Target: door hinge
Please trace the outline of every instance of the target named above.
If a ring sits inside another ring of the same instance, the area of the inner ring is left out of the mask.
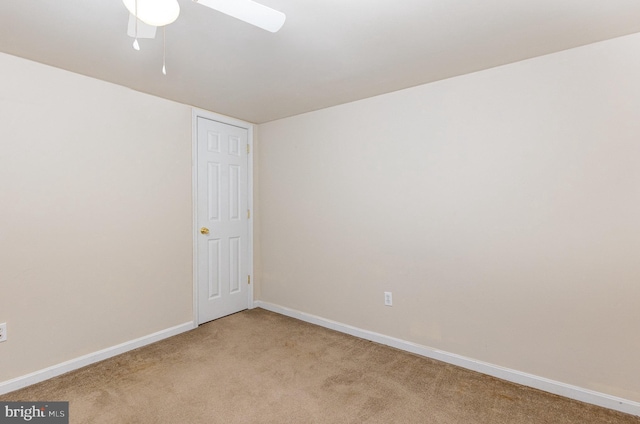
[[[251,145],[247,144],[247,154],[251,153],[250,152],[250,146]]]
[[[250,219],[251,217],[250,211],[248,208],[247,213],[247,219]]]
[[[250,286],[251,283],[251,279],[249,274],[248,279],[248,283]]]

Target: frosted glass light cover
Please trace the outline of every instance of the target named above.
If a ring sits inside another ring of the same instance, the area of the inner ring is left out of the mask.
[[[122,0],[125,6],[131,14],[138,17],[139,20],[149,25],[156,26],[164,26],[173,22],[178,18],[180,11],[180,7],[177,0],[137,0],[137,15],[136,12],[136,0]]]

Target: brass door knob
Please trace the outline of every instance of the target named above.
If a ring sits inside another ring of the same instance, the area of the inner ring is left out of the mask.
[[[201,234],[207,235],[210,232],[208,228],[204,227],[203,226],[200,230]]]

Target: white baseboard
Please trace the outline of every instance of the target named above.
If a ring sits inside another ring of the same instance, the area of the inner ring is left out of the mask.
[[[112,357],[126,352],[167,338],[190,330],[196,327],[195,322],[188,322],[183,324],[176,326],[114,346],[95,352],[46,368],[32,373],[9,380],[0,383],[0,395],[34,384],[83,367]]]
[[[348,325],[292,309],[261,301],[255,301],[254,306],[320,326],[392,347],[426,357],[434,359],[515,383],[530,387],[583,402],[634,415],[640,416],[640,403],[571,385],[515,370],[510,369],[421,345]]]

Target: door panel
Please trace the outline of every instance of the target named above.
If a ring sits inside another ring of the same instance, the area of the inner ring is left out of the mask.
[[[198,116],[197,123],[198,152],[197,157],[197,221],[198,229],[208,229],[208,233],[197,232],[197,252],[198,318],[199,324],[242,310],[248,307],[248,203],[248,157],[246,148],[248,141],[248,130],[204,118]]]

